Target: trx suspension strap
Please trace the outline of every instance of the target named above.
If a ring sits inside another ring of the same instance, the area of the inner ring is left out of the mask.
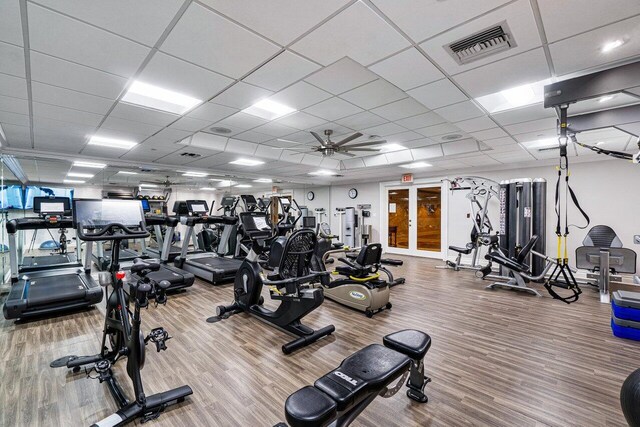
[[[590,220],[588,216],[581,207],[574,192],[569,183],[570,172],[567,151],[568,140],[567,133],[567,106],[561,106],[559,109],[560,117],[559,121],[560,131],[559,141],[560,151],[560,155],[555,195],[555,210],[557,218],[556,228],[555,232],[557,237],[557,253],[556,264],[551,274],[545,282],[544,286],[552,297],[568,304],[577,301],[582,292],[577,282],[569,265],[568,258],[568,245],[567,241],[569,233],[568,208],[568,201],[570,196],[573,203],[587,221],[587,225],[579,228],[585,228],[590,224]],[[564,205],[564,234],[562,228],[562,212],[561,187],[563,172],[565,176],[564,181],[565,200]],[[554,286],[572,291],[572,294],[564,297],[558,294],[553,288]]]

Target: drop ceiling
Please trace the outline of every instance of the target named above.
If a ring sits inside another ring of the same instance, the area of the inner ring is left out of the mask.
[[[35,167],[36,159],[56,158],[60,161],[100,159],[109,165],[104,174],[113,182],[137,182],[138,176],[117,177],[116,170],[147,165],[160,171],[150,179],[159,179],[178,168],[251,179],[266,177],[294,183],[332,183],[396,177],[405,170],[398,165],[423,160],[434,166],[416,174],[429,174],[548,161],[558,153],[536,149],[529,143],[555,134],[554,113],[537,104],[491,114],[473,99],[530,82],[581,74],[640,59],[640,4],[635,0],[617,0],[615,9],[608,0],[485,0],[477,3],[466,0],[283,0],[240,2],[236,0],[38,1],[3,0],[0,13],[0,124],[6,134],[1,150],[25,158],[24,169],[31,181],[61,181],[69,166],[56,173],[56,167]],[[458,65],[442,46],[506,20],[518,46],[468,64]],[[362,153],[353,158],[338,154],[324,159],[317,153],[289,150],[316,144],[309,131],[334,130],[334,141],[358,131],[364,134],[357,143],[372,136],[405,147],[391,153]],[[121,101],[128,87],[136,79],[202,100],[202,104],[181,115],[145,108]],[[265,97],[298,111],[270,121],[241,112]],[[616,130],[602,130],[590,136],[611,149],[634,150],[632,138]],[[138,142],[130,151],[86,145],[92,134]],[[265,163],[251,168],[228,164],[239,157],[256,158]],[[613,39],[624,39],[624,46],[602,54],[600,46]],[[335,170],[341,177],[311,177],[307,172],[317,169]],[[572,146],[571,155],[583,159],[594,159],[595,153]],[[215,128],[227,128],[228,134],[217,134]]]

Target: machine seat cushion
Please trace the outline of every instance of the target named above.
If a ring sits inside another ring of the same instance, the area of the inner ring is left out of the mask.
[[[502,256],[496,252],[490,252],[485,255],[485,259],[496,263],[505,267],[515,272],[527,272],[529,268],[526,264],[519,263],[514,260]]]
[[[336,415],[336,403],[324,393],[317,389],[311,386],[306,386],[289,396],[286,401],[285,406],[286,419],[291,427],[312,427],[324,425],[333,419]]]
[[[398,266],[402,266],[404,261],[396,259],[384,258],[385,259],[381,259],[381,264],[385,265]]]
[[[424,358],[431,345],[431,340],[430,336],[420,331],[408,329],[387,335],[382,339],[385,346],[404,354],[415,360],[420,360]]]
[[[336,271],[340,274],[348,276],[357,276],[361,274],[362,272],[358,269],[348,266],[336,266]]]
[[[472,249],[472,248],[452,246],[449,246],[449,250],[450,250],[463,254],[467,255],[471,253]]]
[[[315,387],[333,399],[337,405],[337,411],[343,411],[362,401],[372,393],[378,394],[385,387],[398,378],[410,367],[411,361],[407,356],[378,344],[372,344],[360,350],[344,359],[338,368],[315,381]]]

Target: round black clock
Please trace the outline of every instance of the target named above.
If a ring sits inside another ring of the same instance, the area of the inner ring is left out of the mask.
[[[309,201],[310,201],[314,200],[315,196],[315,195],[313,191],[309,191],[306,196]]]
[[[351,188],[348,193],[348,195],[351,199],[355,199],[357,197],[358,193],[357,189],[353,188]]]

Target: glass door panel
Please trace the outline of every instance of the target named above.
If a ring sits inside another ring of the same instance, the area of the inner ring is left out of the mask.
[[[427,187],[423,188],[417,188],[417,250],[422,251],[440,252],[441,250],[441,188],[439,187]]]
[[[388,247],[392,248],[409,249],[409,227],[410,223],[409,200],[409,189],[388,189]]]

